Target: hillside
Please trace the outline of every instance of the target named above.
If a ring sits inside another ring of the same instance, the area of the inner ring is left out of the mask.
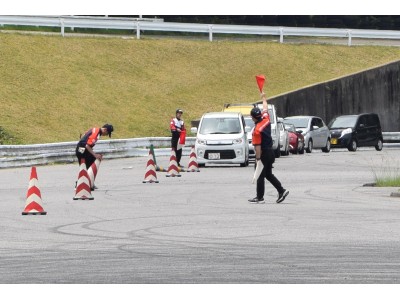
[[[0,97],[1,101],[0,120],[0,138],[5,143],[23,144],[74,141],[88,128],[110,122],[116,127],[112,138],[127,138],[151,136],[169,136],[168,124],[177,107],[182,108],[185,112],[183,116],[187,124],[207,111],[221,111],[224,103],[233,102],[252,102],[260,99],[254,76],[261,73],[266,75],[268,82],[266,86],[267,95],[272,96],[308,85],[327,80],[400,59],[400,49],[396,47],[381,47],[373,46],[357,47],[299,44],[281,44],[273,42],[242,42],[228,41],[210,42],[206,41],[103,38],[93,38],[28,35],[0,33]]]

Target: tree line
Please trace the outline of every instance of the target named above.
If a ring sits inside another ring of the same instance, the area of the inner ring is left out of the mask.
[[[246,16],[232,15],[215,16],[197,15],[169,15],[147,16],[147,15],[142,18],[158,18],[162,19],[166,22],[197,23],[214,24],[249,25],[274,26],[297,27],[335,28],[364,29],[395,30],[400,30],[400,16],[367,16],[363,15],[359,16],[353,15],[309,15],[263,15],[259,16],[255,15]]]

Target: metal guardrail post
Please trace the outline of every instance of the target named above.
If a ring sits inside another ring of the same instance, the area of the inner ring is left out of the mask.
[[[213,34],[212,29],[213,31],[213,26],[211,25],[209,25],[209,41],[212,42],[213,40]]]
[[[283,43],[283,27],[281,27],[279,28],[280,36],[280,43]]]
[[[347,30],[348,40],[348,46],[351,46],[351,42],[352,38],[351,30]]]
[[[64,29],[64,20],[61,18],[60,18],[61,32],[62,37],[64,37],[65,34]]]
[[[139,39],[140,39],[140,23],[138,22],[136,22],[136,38]]]

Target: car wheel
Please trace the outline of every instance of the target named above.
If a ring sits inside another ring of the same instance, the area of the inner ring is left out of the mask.
[[[297,149],[299,155],[300,154],[304,154],[304,143],[302,143],[299,149],[299,145],[298,147],[298,151]]]
[[[306,150],[307,153],[311,153],[313,149],[313,141],[310,139],[309,138],[308,145],[308,146]]]
[[[200,168],[205,167],[205,164],[200,164],[199,162],[198,167]]]
[[[326,145],[326,147],[322,148],[322,151],[326,153],[329,153],[331,149],[331,146],[330,139],[328,139]]]
[[[355,152],[357,149],[357,141],[354,139],[352,139],[348,147],[348,150],[352,152]]]
[[[375,148],[377,151],[381,151],[383,147],[383,143],[382,139],[379,139],[377,145],[376,144]]]
[[[280,147],[279,143],[278,146],[276,150],[275,151],[275,157],[278,158],[281,156]]]

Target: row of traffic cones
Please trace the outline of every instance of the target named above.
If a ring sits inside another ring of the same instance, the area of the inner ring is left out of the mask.
[[[158,183],[156,171],[163,171],[165,170],[161,167],[156,166],[154,153],[152,147],[149,152],[149,158],[147,164],[145,176],[143,183]],[[167,172],[166,177],[179,177],[181,176],[180,172],[184,170],[178,166],[174,147],[173,149],[172,147],[169,165]],[[189,163],[186,172],[200,172],[199,167],[197,162],[197,158],[194,146],[192,146],[191,151],[189,158]]]
[[[94,198],[91,194],[91,192],[94,188],[94,181],[96,177],[100,164],[100,160],[96,160],[87,171],[85,161],[86,160],[82,159],[80,165],[80,169],[76,188],[75,193],[73,200],[94,200]],[[32,167],[27,195],[26,203],[24,211],[23,210],[22,215],[46,215],[47,213],[43,208],[40,189],[38,187],[38,179],[36,167]]]
[[[83,158],[80,164],[80,168],[75,193],[73,200],[95,200],[91,193],[94,188],[94,183],[100,164],[100,159],[95,161],[87,171],[85,161]],[[40,189],[38,187],[38,179],[36,167],[32,167],[31,172],[25,208],[21,215],[46,215],[47,213],[43,208]],[[147,163],[145,177],[142,183],[158,183],[156,172],[156,166],[154,153],[152,147],[149,152],[149,158]],[[175,153],[175,149],[172,148],[169,166],[166,177],[181,177],[179,173],[183,170],[178,166]],[[197,162],[197,159],[193,145],[191,151],[189,158],[189,164],[186,172],[200,172]]]

